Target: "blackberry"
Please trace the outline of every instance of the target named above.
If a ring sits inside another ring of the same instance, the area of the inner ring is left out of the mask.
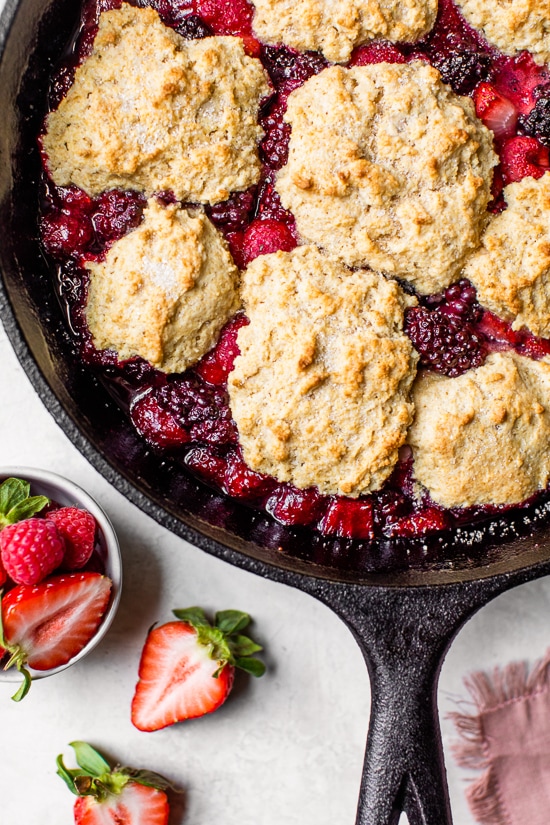
[[[275,171],[281,169],[286,163],[288,159],[288,150],[291,128],[289,124],[285,123],[283,118],[285,107],[276,97],[274,101],[270,99],[260,115],[260,124],[265,131],[265,135],[260,144],[260,156],[262,161]]]
[[[207,213],[214,224],[219,228],[227,232],[244,230],[249,223],[252,217],[256,202],[256,187],[253,187],[243,192],[236,192],[226,201],[216,204],[207,208]]]
[[[521,115],[518,120],[519,128],[525,135],[536,138],[543,145],[550,148],[550,91],[546,86],[544,95],[538,96],[535,106],[527,115]]]
[[[308,79],[328,66],[326,59],[316,52],[299,53],[285,46],[265,46],[262,50],[262,60],[276,89],[282,87],[288,92],[302,85]]]
[[[455,93],[463,95],[471,93],[480,81],[490,80],[492,76],[491,55],[465,50],[459,52],[441,53],[435,55],[432,61],[433,65],[440,71],[443,82],[449,84]]]
[[[202,39],[211,36],[213,33],[212,29],[197,15],[189,14],[179,21],[175,20],[173,26],[180,35],[186,39]]]
[[[464,373],[469,369],[481,366],[484,362],[488,351],[485,339],[476,333],[474,327],[459,316],[446,314],[440,309],[431,310],[421,306],[407,310],[405,320],[405,331],[419,353],[421,365],[448,376],[455,377]]]
[[[94,202],[95,208],[91,217],[96,239],[100,246],[113,242],[123,237],[129,230],[138,226],[141,221],[143,210],[145,206],[145,199],[139,192],[118,190],[114,189],[102,193]]]
[[[227,395],[222,389],[207,385],[195,375],[188,375],[169,382],[158,390],[155,396],[160,406],[170,412],[182,427],[188,431],[192,442],[213,446],[225,446],[237,443],[237,431],[230,412]]]

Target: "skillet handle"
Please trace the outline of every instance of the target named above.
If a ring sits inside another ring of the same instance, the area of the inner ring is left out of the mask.
[[[369,669],[372,699],[371,714],[356,825],[396,825],[401,811],[405,811],[411,825],[452,825],[437,707],[437,684],[443,659],[456,633],[468,618],[500,589],[480,581],[463,585],[433,588],[348,587],[339,594],[335,589],[329,598],[324,598],[349,626],[361,648]]]

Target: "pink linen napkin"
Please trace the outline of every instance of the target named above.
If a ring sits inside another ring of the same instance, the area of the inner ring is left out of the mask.
[[[462,739],[452,748],[459,765],[484,772],[467,788],[467,796],[474,818],[483,825],[550,825],[550,650],[529,674],[526,664],[512,663],[503,670],[497,668],[490,678],[484,673],[475,673],[465,682],[478,711],[472,715],[457,713],[451,714]]]

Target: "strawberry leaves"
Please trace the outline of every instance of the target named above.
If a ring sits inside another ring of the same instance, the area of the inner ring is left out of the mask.
[[[30,484],[26,481],[16,478],[7,478],[0,485],[0,529],[6,526],[31,517],[46,507],[49,503],[49,499],[44,496],[30,496]]]
[[[71,792],[77,796],[92,796],[99,802],[104,801],[107,797],[120,794],[126,785],[131,782],[148,787],[163,790],[172,787],[166,779],[155,772],[119,766],[112,767],[108,761],[95,749],[87,743],[82,741],[75,741],[70,744],[74,751],[78,768],[74,769],[67,768],[64,763],[62,755],[57,756],[57,774],[65,783]]]
[[[213,675],[217,677],[226,665],[231,665],[247,672],[256,677],[262,676],[265,672],[265,664],[253,656],[264,648],[239,632],[245,629],[251,622],[250,616],[244,612],[233,610],[228,610],[216,612],[213,625],[209,622],[203,609],[198,607],[173,610],[173,614],[179,619],[196,629],[198,642],[206,648],[210,657],[220,665]]]

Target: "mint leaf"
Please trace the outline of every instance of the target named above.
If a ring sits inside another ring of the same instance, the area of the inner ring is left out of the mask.
[[[196,628],[205,626],[210,627],[210,623],[206,617],[204,610],[199,607],[189,607],[191,608],[180,609],[176,609],[172,611],[177,618]]]
[[[240,611],[232,610],[227,610],[216,613],[215,618],[215,626],[227,634],[232,634],[244,629],[244,628],[248,626],[251,620],[248,614]]]
[[[74,749],[77,763],[85,773],[93,777],[98,777],[110,772],[111,768],[109,764],[102,756],[102,755],[87,743],[82,741],[75,741],[68,744]]]
[[[0,486],[0,514],[5,515],[15,506],[28,497],[30,492],[30,484],[22,479],[14,478],[7,478]]]
[[[11,508],[5,517],[7,521],[7,523],[12,524],[22,520],[27,519],[39,512],[50,503],[48,498],[44,496],[34,496],[28,498]]]

